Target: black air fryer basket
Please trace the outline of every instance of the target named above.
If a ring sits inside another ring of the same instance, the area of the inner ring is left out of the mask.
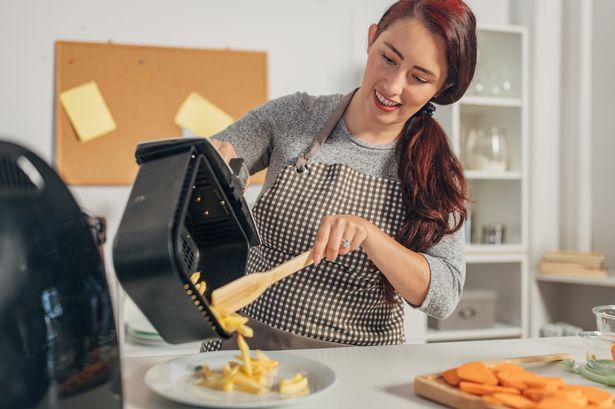
[[[237,174],[248,175],[240,159],[232,161],[229,168],[209,141],[199,138],[182,138],[146,143],[138,146],[136,156],[140,167],[124,212],[114,244],[113,256],[117,276],[124,289],[164,339],[171,343],[180,343],[208,338],[229,337],[210,310],[210,292],[245,274],[249,248],[260,244],[256,226],[243,196],[244,181]],[[197,290],[196,283],[206,282],[206,290],[203,295]]]

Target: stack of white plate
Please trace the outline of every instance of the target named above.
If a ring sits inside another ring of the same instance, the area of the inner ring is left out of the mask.
[[[167,344],[161,337],[159,334],[154,328],[145,318],[139,317],[130,320],[126,322],[126,336],[127,340],[135,344],[154,346],[162,346]]]

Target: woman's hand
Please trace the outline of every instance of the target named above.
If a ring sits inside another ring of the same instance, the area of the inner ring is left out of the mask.
[[[367,220],[357,216],[351,215],[329,215],[322,218],[312,251],[312,257],[315,264],[319,263],[323,257],[330,261],[335,261],[338,255],[345,255],[359,248],[367,239],[371,230],[375,226]]]
[[[214,139],[209,139],[210,141],[219,152],[222,157],[226,163],[229,163],[231,159],[237,158],[236,152],[234,148],[231,143],[216,140]]]

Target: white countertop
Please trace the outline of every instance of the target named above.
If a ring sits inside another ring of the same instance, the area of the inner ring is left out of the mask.
[[[578,361],[584,362],[584,352],[581,340],[575,337],[547,338],[479,341],[371,347],[358,347],[305,350],[297,350],[292,353],[320,361],[331,367],[337,375],[337,383],[330,391],[319,397],[291,407],[298,409],[360,408],[394,409],[399,408],[442,408],[442,406],[415,396],[413,390],[413,380],[418,375],[439,372],[468,361],[500,359],[519,356],[538,355],[564,352],[573,354]],[[144,382],[144,375],[151,366],[195,350],[192,346],[182,349],[171,349],[171,356],[160,356],[165,350],[158,350],[158,356],[136,356],[123,358],[124,409],[164,409],[193,407],[174,402],[158,396],[147,388]],[[558,362],[535,370],[551,376],[563,376],[568,383],[587,384],[591,383],[579,376],[566,372]]]

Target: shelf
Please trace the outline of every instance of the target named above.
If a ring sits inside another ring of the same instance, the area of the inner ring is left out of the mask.
[[[610,276],[605,278],[597,277],[581,277],[573,276],[536,274],[535,278],[537,281],[559,283],[605,287],[615,287],[615,276]]]
[[[466,255],[466,264],[477,264],[500,263],[521,263],[526,261],[527,256],[524,254],[517,254],[513,253],[507,254],[483,254],[471,253]]]
[[[521,327],[508,324],[496,323],[493,328],[462,330],[456,330],[444,331],[432,329],[427,329],[426,339],[428,342],[443,341],[449,341],[472,340],[479,339],[502,338],[513,338],[522,336],[522,331]]]
[[[475,170],[465,170],[465,177],[470,180],[521,180],[522,176],[521,171],[497,171]]]
[[[481,244],[470,244],[465,247],[466,256],[470,255],[479,254],[487,254],[510,253],[521,253],[525,252],[525,246],[518,244],[503,244],[499,245]]]
[[[527,28],[523,26],[514,25],[506,24],[481,24],[476,28],[480,32],[485,32],[493,31],[499,33],[526,34],[527,32]]]
[[[491,106],[498,107],[511,107],[518,108],[522,106],[522,98],[491,97],[487,96],[481,96],[467,95],[462,98],[459,102],[463,105],[485,106],[487,107]]]

